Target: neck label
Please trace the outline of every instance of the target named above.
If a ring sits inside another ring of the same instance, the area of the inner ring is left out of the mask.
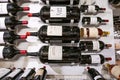
[[[6,19],[2,17],[1,19],[0,17],[0,29],[6,29],[5,20]]]
[[[4,40],[4,32],[0,32],[0,43],[5,43]]]
[[[0,46],[0,59],[4,59],[3,52],[4,46]]]
[[[47,35],[50,36],[62,36],[62,26],[48,26],[47,29]]]
[[[53,18],[66,18],[67,16],[67,11],[66,7],[60,7],[62,6],[58,7],[51,7],[50,10],[50,17]]]
[[[62,60],[62,55],[63,57],[62,52],[62,46],[50,46],[49,49],[48,56],[48,60]]]
[[[0,14],[8,14],[7,8],[7,4],[9,3],[0,3]]]
[[[91,63],[101,63],[101,59],[99,55],[91,55]]]

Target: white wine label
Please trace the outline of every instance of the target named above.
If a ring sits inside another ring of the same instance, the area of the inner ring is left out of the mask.
[[[120,72],[120,66],[114,66],[111,71],[111,74],[117,78],[119,78]]]
[[[9,3],[0,3],[0,14],[8,14],[7,8],[7,4]]]
[[[91,58],[92,62],[90,63],[101,63],[101,59],[99,55],[91,55]]]
[[[8,2],[8,0],[0,0],[0,2]]]
[[[0,71],[0,78],[1,78],[11,71],[10,69],[5,68],[1,68]]]
[[[95,25],[93,24],[98,25],[98,22],[96,17],[91,17],[90,20],[91,18],[90,23],[90,24]]]
[[[2,17],[1,19],[0,17],[0,29],[6,29],[5,20],[6,19]]]
[[[38,69],[35,75],[35,76],[39,75],[43,75],[44,70],[43,69],[39,69],[39,71]]]
[[[0,32],[0,43],[5,43],[4,40],[4,32]]]
[[[99,33],[97,28],[89,28],[89,37],[92,38],[99,38]]]
[[[50,36],[62,36],[62,26],[48,26],[47,29],[47,35]]]
[[[99,51],[100,50],[100,46],[99,41],[92,41],[93,43],[93,50],[95,50]]]
[[[58,7],[51,7],[50,10],[50,17],[53,18],[58,18],[56,17],[60,18],[63,17],[61,18],[66,18],[67,16],[67,8],[65,7],[60,7],[62,6]]]
[[[90,5],[92,6],[90,6],[89,4],[88,8],[88,12],[91,13],[96,13],[95,6]]]
[[[21,70],[22,69],[16,69],[6,77],[11,77],[12,78],[18,74]]]
[[[0,59],[3,59],[4,58],[3,53],[4,46],[0,46]]]
[[[50,46],[49,49],[48,56],[48,60],[62,60],[62,46]]]
[[[95,75],[94,80],[98,80],[99,78],[103,78],[99,75],[97,76],[96,77]]]
[[[84,29],[84,33],[83,37],[86,38],[88,37],[87,32],[87,28],[82,28]]]
[[[31,71],[31,69],[26,69],[22,75],[21,75],[19,79],[23,77],[27,77]]]

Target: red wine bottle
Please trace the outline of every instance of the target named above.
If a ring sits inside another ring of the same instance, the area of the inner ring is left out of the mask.
[[[105,11],[107,9],[105,8],[101,8],[97,5],[81,5],[80,10],[82,13],[87,14],[96,14],[102,11]]]
[[[87,25],[88,26],[92,25],[93,26],[98,26],[104,23],[109,22],[109,20],[100,18],[101,17],[83,17],[82,19],[82,23],[85,27]]]
[[[88,67],[87,69],[89,70],[87,71],[90,76],[92,80],[106,80],[96,69]]]
[[[78,23],[80,19],[80,11],[78,7],[63,6],[46,6],[42,7],[42,8],[39,13],[29,13],[28,16],[31,17],[40,17],[43,22],[48,23]]]
[[[40,40],[44,43],[60,42],[62,41],[64,43],[68,43],[72,42],[72,43],[74,42],[75,43],[79,42],[80,38],[99,38],[103,36],[106,36],[110,33],[106,31],[102,31],[101,29],[97,28],[83,28],[79,29],[79,27],[75,26],[69,27],[71,26],[47,26],[45,25],[41,27],[38,32],[27,32],[26,35],[29,36],[38,36]]]
[[[106,44],[102,41],[98,41],[94,40],[96,41],[80,41],[79,46],[81,50],[81,51],[86,52],[88,52],[93,51],[91,52],[96,51],[100,51],[106,48],[112,47],[112,45],[110,44]]]
[[[22,39],[26,39],[28,37],[25,35],[18,35],[13,32],[15,31],[3,31],[5,32],[0,32],[0,44],[5,44],[6,43],[13,44],[15,40]]]
[[[17,25],[21,25],[28,24],[28,21],[19,21],[14,18],[16,17],[1,17],[0,20],[0,30],[10,29],[14,29]]]
[[[50,5],[79,5],[80,1],[81,0],[40,0],[44,3]]]
[[[75,47],[69,47],[55,46],[43,46],[40,50],[39,52],[28,52],[27,55],[30,56],[38,56],[41,62],[44,63],[73,63],[88,64],[102,64],[106,61],[112,60],[111,59],[110,57],[106,58],[104,56],[99,54],[100,55],[81,55],[81,50]]]
[[[33,80],[46,80],[46,78],[47,72],[46,67],[42,67],[44,68],[40,68],[39,71],[38,69]]]
[[[0,17],[7,16],[16,16],[17,12],[22,11],[28,11],[29,9],[29,7],[20,7],[16,4],[12,3],[0,3],[0,11],[1,9],[0,13]]]
[[[24,69],[23,69],[17,68],[19,69],[16,69],[8,75],[6,76],[4,80],[16,80],[17,77],[24,72]]]
[[[11,59],[15,57],[16,55],[20,54],[24,55],[28,52],[25,50],[19,50],[13,46],[0,46],[0,59]]]
[[[12,72],[12,69],[2,68],[0,68],[0,80],[1,80],[6,76]]]
[[[25,70],[23,74],[19,77],[19,80],[33,80],[33,78],[35,73],[35,69],[33,68],[29,68]]]

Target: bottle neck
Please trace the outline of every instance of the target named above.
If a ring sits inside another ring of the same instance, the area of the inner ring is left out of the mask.
[[[25,35],[16,35],[16,39],[26,39],[28,37]]]
[[[31,9],[28,7],[20,7],[16,10],[23,11],[29,11]]]
[[[29,36],[38,36],[38,32],[27,32],[26,35]]]
[[[38,13],[30,13],[29,12],[28,17],[39,17],[41,15]]]
[[[15,53],[18,54],[26,55],[27,53],[27,51],[25,50],[16,50]]]
[[[112,47],[112,44],[105,44],[105,47],[108,48]]]
[[[16,21],[16,24],[19,25],[24,24],[22,25],[27,24],[28,24],[28,21]]]
[[[103,32],[102,36],[106,36],[110,34],[111,33],[107,31],[103,31]]]
[[[109,20],[105,19],[107,20],[103,19],[102,22],[109,22]]]
[[[99,8],[99,10],[105,11],[107,9],[105,8]]]
[[[27,52],[27,54],[25,55],[30,56],[38,56],[39,53],[37,52]]]
[[[111,61],[113,59],[110,57],[106,57],[105,60],[107,61]]]

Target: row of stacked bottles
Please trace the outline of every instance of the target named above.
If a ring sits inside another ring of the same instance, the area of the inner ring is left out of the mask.
[[[19,11],[25,11],[29,10],[29,7],[19,7],[16,3],[20,1],[18,0],[1,0],[1,10],[2,10],[0,15],[1,17],[1,24],[0,41],[1,45],[5,45],[0,47],[1,52],[0,57],[2,59],[11,59],[18,54],[20,54],[28,56],[37,56],[39,57],[41,62],[44,63],[57,63],[55,64],[64,63],[74,63],[95,65],[98,64],[103,64],[107,61],[108,62],[112,60],[112,56],[110,57],[106,57],[98,53],[100,52],[104,49],[108,49],[112,47],[114,45],[107,43],[102,42],[104,41],[98,40],[98,39],[102,37],[106,37],[110,35],[110,31],[105,31],[100,28],[97,28],[101,25],[105,25],[110,22],[109,21],[108,19],[103,19],[100,17],[92,17],[90,16],[86,17],[82,17],[82,21],[81,19],[81,15],[95,15],[103,13],[105,13],[106,8],[101,8],[97,5],[82,5],[78,6],[76,5],[80,4],[80,0],[57,0],[59,1],[53,0],[43,0],[44,4],[45,3],[50,5],[43,6],[40,11],[39,13],[28,13],[28,17],[39,17],[44,23],[51,24],[49,25],[42,25],[38,32],[28,32],[27,31],[25,35],[17,35],[14,31],[16,27],[14,26],[24,24],[28,24],[28,21],[20,21],[16,20],[18,10]],[[45,43],[49,43],[48,44],[47,46],[43,46],[39,51],[40,52],[30,52],[26,50],[20,50],[16,49],[14,41],[18,39],[28,39],[26,38],[30,36],[37,36],[41,42]],[[78,43],[77,46],[64,46],[59,44],[66,43],[73,44]],[[73,24],[79,23],[81,20],[83,28],[78,26],[73,26]],[[100,76],[96,78],[96,76],[91,77],[97,80],[101,79],[105,79],[101,76]],[[64,27],[63,23],[67,23],[70,25],[65,25]],[[86,55],[81,55],[84,51]],[[2,1],[5,2],[10,2],[8,3],[2,3]],[[87,54],[91,52],[95,54]],[[117,78],[119,78],[118,75]],[[90,74],[93,75],[95,74]]]

